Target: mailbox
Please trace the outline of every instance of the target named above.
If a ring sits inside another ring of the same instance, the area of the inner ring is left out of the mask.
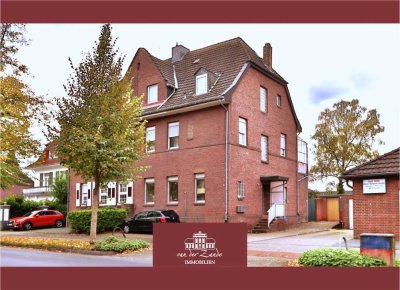
[[[379,258],[387,262],[388,265],[394,265],[395,257],[395,238],[393,234],[380,234],[368,233],[364,233],[360,235],[360,253],[363,255]]]
[[[6,229],[8,229],[8,224],[10,213],[10,205],[0,205],[0,228],[1,230]]]

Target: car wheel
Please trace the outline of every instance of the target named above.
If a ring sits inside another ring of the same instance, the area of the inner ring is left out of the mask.
[[[124,233],[129,233],[130,231],[129,225],[125,225],[123,228]]]
[[[29,222],[25,222],[23,225],[23,229],[28,231],[32,229],[32,224]]]
[[[55,225],[57,228],[61,228],[63,225],[63,224],[62,220],[57,220],[55,224]]]

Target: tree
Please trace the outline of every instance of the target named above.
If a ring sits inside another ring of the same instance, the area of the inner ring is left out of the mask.
[[[68,180],[66,174],[59,174],[61,175],[57,175],[51,187],[52,195],[55,199],[56,202],[63,205],[66,205],[68,201]]]
[[[40,147],[40,142],[34,138],[33,134],[29,130],[31,126],[34,122],[46,123],[48,119],[45,109],[48,102],[42,97],[35,95],[28,85],[21,80],[21,75],[28,75],[27,67],[19,62],[15,56],[18,51],[19,45],[28,44],[23,35],[24,29],[24,25],[14,24],[2,24],[0,32],[0,120],[1,124],[0,129],[0,137],[1,141],[0,154],[0,188],[5,189],[10,187],[16,183],[24,183],[23,175],[19,166],[19,160],[38,155]]]
[[[367,108],[360,106],[358,100],[346,101],[343,100],[333,105],[333,109],[326,109],[320,113],[316,127],[312,139],[316,141],[314,145],[314,151],[316,160],[316,164],[311,168],[310,173],[313,179],[323,179],[329,177],[334,177],[338,179],[337,189],[338,193],[344,193],[343,182],[341,177],[344,172],[352,167],[359,165],[372,158],[378,156],[378,152],[372,148],[376,140],[376,135],[384,131],[384,127],[380,125],[379,115],[375,109],[367,111]]]
[[[75,68],[70,60],[71,67],[74,71],[65,87],[68,97],[64,97],[58,100],[59,111],[56,116],[59,125],[58,129],[52,128],[56,149],[62,163],[87,181],[95,181],[95,187],[93,191],[90,242],[95,243],[96,235],[99,189],[111,181],[124,181],[134,179],[139,171],[144,168],[134,166],[134,162],[142,159],[144,155],[145,141],[145,121],[141,118],[142,104],[142,98],[133,96],[131,86],[131,80],[127,77],[121,78],[123,58],[117,55],[119,51],[114,49],[116,44],[111,35],[111,28],[108,24],[102,26],[100,36],[91,53],[87,54],[83,61]]]

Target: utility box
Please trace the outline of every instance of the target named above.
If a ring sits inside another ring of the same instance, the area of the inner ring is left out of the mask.
[[[10,205],[0,205],[0,230],[8,229],[8,224],[10,213]]]
[[[360,236],[360,253],[363,255],[379,258],[387,262],[388,265],[393,266],[395,259],[395,239],[394,234],[385,234],[365,233],[361,233]]]

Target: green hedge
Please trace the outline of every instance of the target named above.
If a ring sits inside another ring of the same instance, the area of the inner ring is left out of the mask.
[[[385,266],[386,262],[380,259],[361,255],[359,252],[353,250],[333,249],[317,249],[315,250],[309,250],[304,252],[299,258],[299,264],[304,266],[325,267],[366,267]]]
[[[97,232],[103,232],[108,230],[112,230],[116,227],[121,225],[128,216],[128,213],[126,209],[108,208],[102,208],[98,209]],[[78,211],[73,211],[68,214],[68,221],[71,228],[77,232],[90,232],[91,214],[91,210],[76,210]]]
[[[51,201],[47,200],[43,202],[30,201],[21,196],[8,195],[8,196],[1,200],[1,203],[5,203],[10,206],[10,218],[18,217],[22,216],[27,213],[36,210],[38,210],[40,206],[46,205],[50,209],[59,211],[66,216],[67,212],[67,206],[59,203],[55,201]]]
[[[142,240],[119,239],[113,236],[111,236],[106,238],[106,239],[102,241],[96,242],[95,247],[96,250],[107,251],[123,252],[126,251],[136,251],[136,250],[149,247],[148,243]]]

